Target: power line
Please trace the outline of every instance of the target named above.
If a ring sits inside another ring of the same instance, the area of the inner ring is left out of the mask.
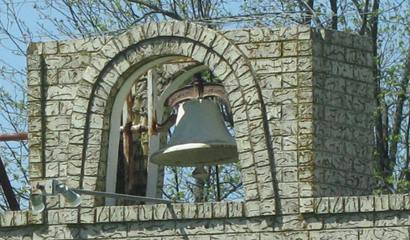
[[[285,12],[281,11],[283,12],[273,12],[257,13],[241,15],[225,16],[213,18],[209,18],[193,20],[191,21],[196,22],[210,22],[219,21],[217,22],[223,21],[227,21],[227,22],[231,21],[244,20],[256,18],[265,17],[276,17],[282,15],[286,16],[287,15],[299,14],[304,15],[308,14],[304,11],[297,11]]]

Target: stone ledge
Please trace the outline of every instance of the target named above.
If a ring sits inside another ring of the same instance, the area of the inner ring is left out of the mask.
[[[89,224],[98,223],[129,222],[142,221],[187,220],[216,219],[229,219],[275,215],[274,206],[267,207],[266,205],[274,204],[274,201],[267,201],[241,202],[225,202],[203,203],[174,203],[169,205],[165,204],[118,206],[106,206],[87,208],[74,208],[54,209],[46,210],[41,214],[35,215],[30,211],[9,211],[0,214],[0,227],[9,227],[45,224],[49,225],[72,224],[85,223]]]
[[[387,195],[376,195],[354,196],[329,197],[307,198],[300,198],[300,212],[303,213],[329,214],[340,213],[378,212],[391,211],[397,211],[410,210],[410,194],[391,194]]]

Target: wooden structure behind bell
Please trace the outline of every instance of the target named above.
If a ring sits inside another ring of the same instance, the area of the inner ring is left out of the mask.
[[[207,99],[200,99],[187,101],[179,104],[177,117],[174,132],[171,136],[169,142],[166,147],[154,153],[151,157],[151,162],[162,165],[173,166],[192,166],[213,165],[234,162],[238,160],[237,146],[235,140],[228,131],[225,124],[221,113],[217,104]]]

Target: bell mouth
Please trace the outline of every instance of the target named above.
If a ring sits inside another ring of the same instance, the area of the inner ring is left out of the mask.
[[[234,162],[238,161],[238,157],[237,148],[235,145],[224,144],[220,144],[192,143],[186,143],[188,144],[183,144],[171,146],[160,150],[152,155],[150,159],[151,162],[159,165],[172,166],[177,166],[188,167],[210,165],[216,165]]]

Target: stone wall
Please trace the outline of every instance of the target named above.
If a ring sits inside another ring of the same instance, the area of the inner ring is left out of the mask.
[[[0,239],[81,239],[94,238],[117,239],[303,239],[409,239],[410,199],[408,195],[360,196],[371,192],[371,113],[373,109],[371,81],[372,60],[367,39],[349,34],[329,31],[322,32],[303,26],[279,29],[258,28],[219,32],[194,24],[178,22],[168,22],[134,27],[118,35],[81,40],[30,44],[28,57],[30,174],[32,185],[56,177],[71,186],[94,190],[104,190],[108,143],[114,100],[123,87],[141,76],[149,68],[169,61],[168,56],[193,60],[208,67],[224,85],[233,111],[243,184],[246,196],[244,202],[187,203],[166,205],[104,206],[93,198],[85,196],[79,208],[68,208],[61,197],[47,197],[47,209],[42,215],[33,215],[30,211],[8,212],[0,215]],[[140,75],[130,80],[139,70]]]
[[[300,214],[287,214],[274,216],[244,217],[244,209],[239,206],[243,203],[236,203],[234,208],[228,204],[216,211],[205,211],[201,205],[197,205],[196,209],[184,208],[188,205],[171,205],[167,209],[166,205],[150,206],[132,206],[98,207],[86,215],[77,209],[70,209],[60,210],[60,218],[46,222],[40,221],[34,222],[31,216],[27,216],[27,212],[11,212],[1,215],[0,221],[1,225],[0,239],[22,239],[26,240],[35,239],[141,239],[198,239],[204,240],[219,239],[250,239],[254,240],[287,239],[311,240],[328,239],[371,239],[409,239],[410,221],[410,195],[384,195],[360,197],[318,198],[314,200],[314,207],[311,212]]]

